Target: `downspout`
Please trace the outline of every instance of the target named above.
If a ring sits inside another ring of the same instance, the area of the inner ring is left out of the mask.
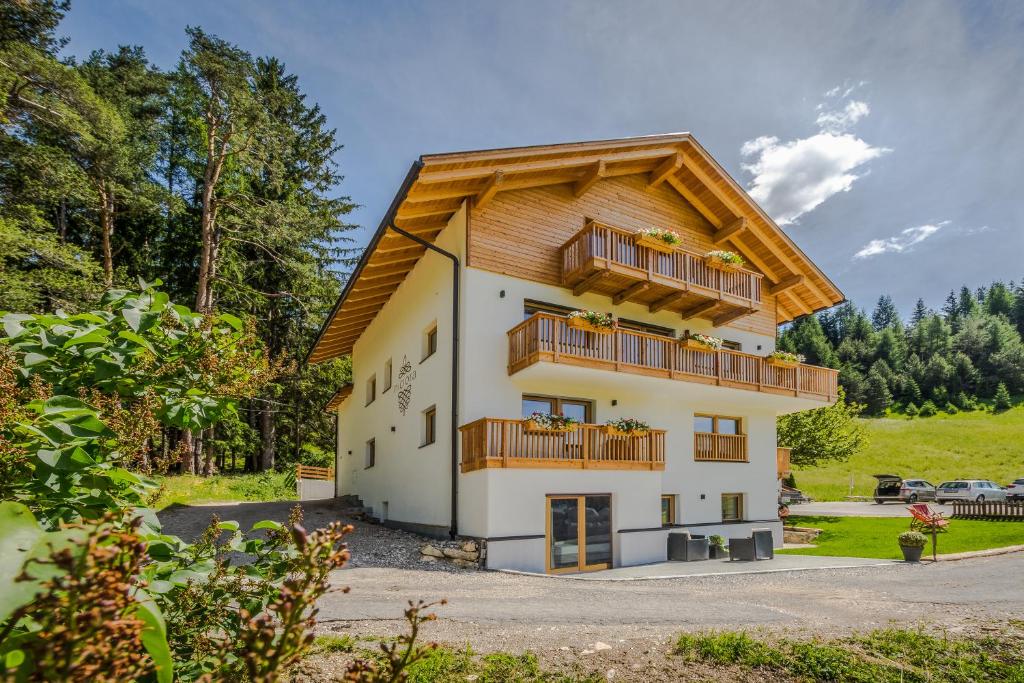
[[[453,289],[452,302],[452,369],[450,430],[451,434],[451,501],[450,505],[451,515],[449,534],[454,539],[458,534],[458,415],[459,355],[460,275],[460,262],[456,255],[395,226],[391,219],[389,229],[452,261],[452,285]]]

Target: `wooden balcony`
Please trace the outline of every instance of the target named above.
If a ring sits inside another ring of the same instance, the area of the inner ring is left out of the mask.
[[[573,431],[557,433],[526,430],[524,420],[512,419],[482,418],[461,427],[462,441],[462,473],[485,468],[546,468],[636,470],[663,470],[665,465],[665,430],[652,430],[643,436],[609,436],[602,425],[585,424]]]
[[[592,291],[610,296],[615,304],[630,301],[648,305],[650,311],[669,310],[679,312],[684,320],[700,316],[712,320],[717,327],[758,311],[761,306],[761,274],[745,269],[725,270],[707,265],[704,255],[674,247],[668,253],[637,244],[634,232],[591,221],[561,247],[562,283],[578,296],[585,292]]]
[[[833,402],[837,396],[838,370],[803,364],[792,367],[779,367],[763,357],[731,350],[716,351],[686,348],[675,338],[617,328],[609,333],[596,333],[570,328],[565,318],[547,313],[537,313],[508,331],[509,347],[508,371],[510,375],[538,362],[552,362],[757,391]]]
[[[695,432],[694,437],[694,460],[699,461],[748,462],[747,435],[738,435],[707,433]]]

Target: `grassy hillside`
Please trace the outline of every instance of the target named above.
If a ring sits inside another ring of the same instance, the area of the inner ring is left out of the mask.
[[[871,495],[875,482],[871,474],[890,473],[908,477],[921,477],[935,484],[954,478],[977,478],[990,479],[1002,485],[1024,476],[1024,406],[1020,405],[1004,413],[974,412],[910,419],[903,417],[864,420],[871,441],[866,449],[846,462],[794,471],[797,486],[817,500],[840,500],[848,494],[851,475],[854,483],[854,495]]]

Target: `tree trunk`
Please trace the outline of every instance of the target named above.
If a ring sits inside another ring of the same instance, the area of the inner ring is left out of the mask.
[[[275,464],[275,425],[272,407],[268,406],[260,409],[259,420],[261,439],[261,456],[258,469],[261,471],[268,471],[273,469]]]
[[[209,476],[215,474],[217,469],[214,461],[215,457],[214,446],[214,432],[212,427],[204,432],[203,463],[202,472],[204,476]]]
[[[101,230],[102,262],[104,274],[104,283],[107,288],[111,287],[113,282],[113,261],[111,239],[114,228],[114,204],[113,193],[107,189],[106,183],[100,182],[99,191],[101,203]]]
[[[196,472],[194,453],[195,445],[195,441],[194,436],[191,430],[186,429],[182,433],[180,442],[185,444],[182,455],[182,460],[184,467],[186,473],[195,474]]]
[[[66,241],[67,231],[67,203],[66,198],[62,197],[59,204],[57,221],[59,238],[62,243]]]

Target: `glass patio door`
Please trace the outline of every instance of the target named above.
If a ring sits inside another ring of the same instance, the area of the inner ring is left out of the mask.
[[[552,573],[583,571],[610,568],[612,563],[612,536],[610,495],[554,495],[547,498],[547,570]]]

